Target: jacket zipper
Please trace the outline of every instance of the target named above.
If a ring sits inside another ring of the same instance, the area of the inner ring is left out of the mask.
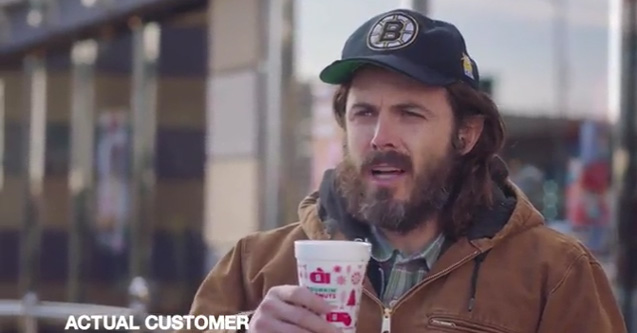
[[[430,326],[440,328],[447,328],[455,330],[453,331],[470,332],[474,332],[477,328],[481,331],[492,333],[507,333],[506,331],[488,326],[480,325],[479,324],[467,323],[463,321],[449,318],[438,317],[436,318],[431,318],[429,321]]]
[[[389,308],[385,307],[383,303],[374,295],[366,289],[363,289],[363,294],[367,295],[370,299],[379,305],[382,310],[382,318],[381,333],[391,333],[391,316],[394,308]]]
[[[367,295],[369,298],[380,306],[382,310],[382,318],[381,333],[391,333],[391,316],[395,308],[402,303],[410,296],[425,286],[428,282],[448,273],[449,272],[479,255],[481,251],[476,251],[461,260],[439,272],[426,278],[415,286],[408,290],[398,301],[393,307],[387,307],[374,295],[366,289],[363,289],[363,293]],[[456,325],[450,322],[443,322],[443,325]],[[454,326],[446,326],[449,327],[456,327]]]
[[[391,317],[392,309],[390,308],[384,308],[384,311],[382,323],[381,333],[390,333],[391,331]]]

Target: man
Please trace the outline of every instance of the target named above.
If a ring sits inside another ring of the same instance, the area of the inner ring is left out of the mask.
[[[501,115],[489,97],[478,90],[479,76],[477,63],[469,56],[461,33],[452,25],[406,10],[397,10],[374,17],[357,29],[345,43],[341,59],[325,68],[320,77],[324,82],[340,85],[333,102],[336,120],[345,132],[345,156],[337,168],[326,172],[320,189],[300,203],[299,222],[269,231],[256,233],[241,239],[207,276],[196,296],[190,313],[208,315],[250,313],[250,332],[337,332],[319,315],[330,310],[324,301],[298,285],[293,241],[303,239],[365,239],[372,243],[372,259],[368,267],[361,304],[357,332],[481,332],[504,333],[540,332],[615,333],[627,331],[603,269],[587,249],[572,239],[546,227],[539,212],[533,208],[524,194],[509,180],[504,163],[497,156],[505,137]]]

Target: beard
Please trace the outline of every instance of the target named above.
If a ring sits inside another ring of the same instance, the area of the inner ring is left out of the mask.
[[[381,228],[388,231],[405,234],[417,228],[430,220],[439,216],[448,201],[452,183],[451,177],[455,163],[455,151],[450,147],[444,156],[428,163],[418,170],[414,169],[412,161],[408,156],[396,151],[372,151],[358,167],[353,160],[345,144],[343,161],[336,167],[336,177],[338,189],[346,200],[348,213],[364,223]],[[374,187],[365,180],[373,165],[384,163],[403,169],[406,177],[410,177],[413,185],[406,201],[394,198],[395,189],[386,187]]]

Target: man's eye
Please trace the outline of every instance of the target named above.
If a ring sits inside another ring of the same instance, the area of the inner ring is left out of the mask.
[[[400,113],[404,116],[409,117],[415,117],[422,118],[424,117],[420,114],[416,112],[405,110],[404,110]]]
[[[374,115],[374,112],[370,110],[360,110],[362,111],[357,111],[355,114],[356,116],[369,117]]]

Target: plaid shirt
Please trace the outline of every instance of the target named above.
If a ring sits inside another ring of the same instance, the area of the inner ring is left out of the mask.
[[[421,251],[410,256],[405,256],[397,250],[393,248],[385,237],[376,228],[372,228],[372,236],[370,240],[372,247],[372,256],[380,265],[383,272],[382,276],[383,284],[380,297],[386,306],[392,307],[397,300],[406,292],[423,279],[439,256],[445,238],[442,233]]]

